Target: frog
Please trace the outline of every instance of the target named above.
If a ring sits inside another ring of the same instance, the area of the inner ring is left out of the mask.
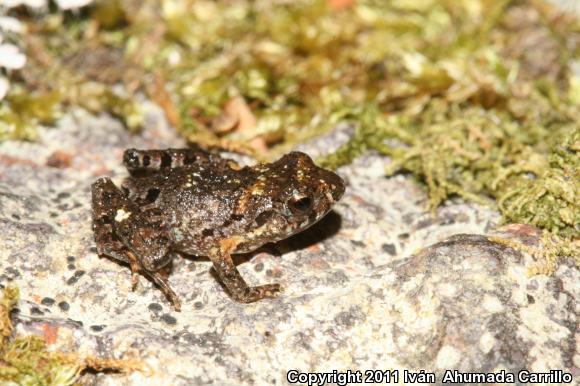
[[[98,255],[118,261],[129,266],[133,291],[138,284],[140,274],[148,278],[159,287],[176,311],[181,311],[181,301],[169,284],[168,278],[172,261],[179,256],[199,256],[209,258],[220,282],[233,299],[241,303],[250,303],[279,296],[282,291],[282,286],[278,283],[249,286],[233,262],[232,255],[252,252],[266,244],[278,242],[305,230],[323,218],[342,197],[345,190],[344,180],[337,174],[316,165],[309,155],[295,150],[270,163],[263,162],[243,167],[237,162],[218,153],[194,146],[188,148],[150,149],[142,150],[131,148],[123,152],[123,163],[129,174],[118,188],[109,177],[100,177],[91,185],[93,231]]]

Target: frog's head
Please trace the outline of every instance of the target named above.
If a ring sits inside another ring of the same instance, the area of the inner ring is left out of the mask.
[[[253,185],[249,188],[248,193],[256,198],[260,204],[256,205],[253,231],[247,235],[247,245],[260,245],[265,242],[282,240],[311,226],[327,214],[335,203],[342,197],[345,187],[342,178],[330,171],[316,166],[309,156],[300,152],[291,152],[274,163],[261,165],[254,167],[257,176]]]

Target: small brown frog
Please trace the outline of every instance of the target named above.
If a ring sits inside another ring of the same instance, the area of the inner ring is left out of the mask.
[[[248,286],[233,263],[230,254],[250,252],[267,243],[281,240],[307,228],[322,218],[343,195],[345,187],[342,179],[334,173],[316,166],[308,155],[298,152],[289,153],[274,163],[262,163],[249,167],[240,167],[236,162],[198,148],[190,149],[143,150],[129,149],[125,151],[123,161],[130,174],[118,189],[108,177],[98,179],[92,186],[93,227],[98,253],[128,263],[132,272],[132,283],[135,288],[140,273],[152,279],[172,302],[176,310],[180,310],[180,301],[167,282],[167,268],[175,255],[179,253],[209,257],[221,281],[236,300],[247,303],[276,296],[281,289],[279,284],[269,284],[253,287]]]

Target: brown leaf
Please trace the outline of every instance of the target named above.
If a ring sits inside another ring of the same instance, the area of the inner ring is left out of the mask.
[[[352,6],[356,3],[356,0],[328,0],[328,4],[331,9],[336,11],[340,11],[341,10],[346,9]]]
[[[250,108],[245,101],[243,97],[237,96],[226,102],[220,115],[213,120],[212,125],[212,130],[217,133],[226,133],[234,130],[238,132],[247,132],[256,127],[257,122],[255,117]]]

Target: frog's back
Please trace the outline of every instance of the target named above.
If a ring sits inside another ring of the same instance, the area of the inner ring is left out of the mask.
[[[172,148],[161,150],[140,150],[132,148],[124,151],[123,160],[124,165],[133,177],[142,177],[158,173],[163,173],[169,170],[191,165],[203,165],[210,166],[214,168],[227,168],[225,167],[237,168],[238,166],[233,160],[222,158],[217,154],[211,153],[197,146],[191,148],[177,149]]]

